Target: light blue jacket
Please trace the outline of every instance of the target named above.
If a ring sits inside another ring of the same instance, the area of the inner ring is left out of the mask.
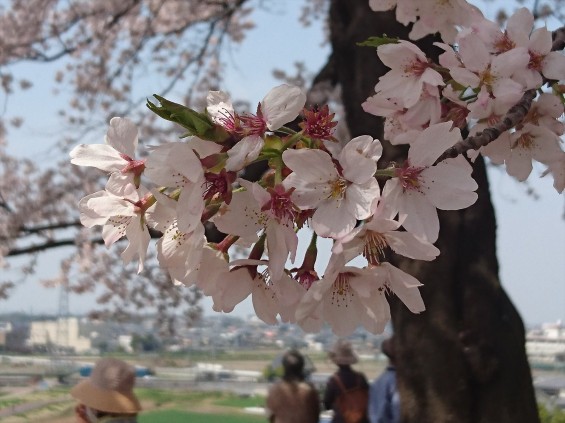
[[[371,384],[369,394],[369,409],[368,411],[370,423],[398,423],[400,420],[400,400],[398,392],[396,388],[396,373],[394,367],[388,366],[386,370]]]

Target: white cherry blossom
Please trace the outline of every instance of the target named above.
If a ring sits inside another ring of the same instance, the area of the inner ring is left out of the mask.
[[[138,272],[142,272],[150,237],[145,221],[145,214],[153,204],[153,195],[140,186],[140,190],[130,191],[126,197],[117,196],[107,191],[99,191],[83,198],[79,203],[80,219],[82,224],[89,228],[98,225],[103,225],[102,236],[107,247],[111,246],[125,235],[129,242],[121,256],[126,264],[130,262],[137,256],[139,259]]]
[[[161,266],[169,271],[170,276],[173,280],[188,286],[193,284],[194,280],[188,278],[198,266],[200,262],[204,245],[206,240],[204,232],[204,227],[201,223],[197,224],[191,232],[187,233],[179,231],[176,214],[176,210],[177,202],[159,192],[154,192],[154,195],[157,200],[154,211],[148,218],[148,222],[153,224],[156,229],[162,231],[163,235],[157,243],[157,257]]]
[[[70,153],[71,163],[76,165],[94,167],[110,173],[109,186],[113,187],[112,191],[117,195],[123,195],[139,186],[139,178],[145,167],[145,160],[135,160],[134,158],[138,143],[138,130],[134,123],[126,118],[115,117],[110,120],[110,126],[105,136],[105,144],[82,144],[73,148]]]
[[[190,144],[183,142],[167,143],[152,149],[146,163],[146,176],[158,185],[178,190],[177,214],[178,218],[178,230],[184,233],[190,233],[199,224],[204,207],[203,197],[205,186],[204,172],[200,161]]]

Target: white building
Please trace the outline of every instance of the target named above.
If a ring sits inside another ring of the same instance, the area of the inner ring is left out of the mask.
[[[530,359],[535,362],[546,363],[565,362],[565,326],[559,321],[555,323],[545,323],[538,329],[531,330],[527,335],[526,346],[527,353]]]
[[[56,320],[42,321],[33,321],[30,325],[30,333],[28,343],[30,347],[38,346],[53,345],[58,347],[71,349],[78,353],[82,353],[91,350],[91,343],[90,339],[79,335],[79,320],[75,317],[61,318]]]

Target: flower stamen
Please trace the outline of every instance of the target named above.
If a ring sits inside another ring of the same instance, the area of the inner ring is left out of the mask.
[[[364,239],[363,255],[367,260],[369,264],[377,266],[382,262],[385,256],[385,252],[388,246],[387,241],[383,234],[369,230],[366,233]]]

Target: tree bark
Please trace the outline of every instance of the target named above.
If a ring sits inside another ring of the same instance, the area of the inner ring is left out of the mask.
[[[397,357],[397,371],[403,423],[514,423],[539,421],[530,370],[525,350],[525,333],[522,320],[500,284],[496,254],[496,224],[484,162],[479,158],[474,164],[474,176],[478,184],[478,201],[471,207],[462,211],[440,212],[441,231],[437,244],[442,254],[431,263],[410,261],[394,256],[391,261],[416,277],[425,285],[420,289],[428,310],[415,316],[396,299],[391,298]],[[373,36],[385,34],[406,39],[409,29],[397,23],[393,13],[373,13],[365,0],[331,0],[330,29],[335,71],[341,88],[346,121],[352,136],[369,134],[382,140],[383,128],[381,119],[365,113],[360,104],[373,93],[378,77],[388,70],[379,61],[375,49],[357,46],[356,43]],[[385,151],[380,164],[403,159],[407,148],[393,148],[389,143],[383,142]],[[424,51],[430,52],[432,38],[419,43]]]

